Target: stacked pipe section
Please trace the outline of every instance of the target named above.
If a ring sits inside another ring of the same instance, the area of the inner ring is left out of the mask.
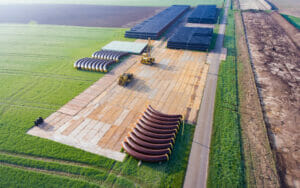
[[[213,29],[211,28],[206,28],[186,27],[182,27],[178,29],[176,33],[172,35],[172,36],[168,41],[167,46],[168,48],[177,49],[183,49],[194,50],[205,51],[209,48],[211,41],[213,33]]]
[[[112,60],[106,60],[90,58],[84,58],[77,60],[74,64],[74,68],[80,69],[83,70],[87,70],[101,72],[108,72],[108,66],[114,63],[114,61]]]
[[[169,7],[161,12],[150,18],[138,24],[133,27],[128,31],[127,32],[126,30],[125,37],[130,38],[135,38],[146,39],[150,38],[153,40],[158,40],[163,33],[181,16],[187,11],[189,10],[190,6],[186,5],[174,5],[170,7]]]
[[[188,22],[191,23],[197,23],[210,24],[214,24],[218,21],[217,20],[218,17],[217,12],[218,14],[217,9],[216,5],[198,5],[189,16],[188,18]]]
[[[122,143],[123,149],[130,155],[135,158],[139,160],[150,162],[156,162],[165,161],[169,160],[169,156],[170,156],[175,143],[176,136],[179,130],[180,126],[183,122],[183,115],[175,115],[165,114],[161,112],[156,110],[149,105],[148,107],[136,124],[132,130]]]
[[[128,52],[113,51],[109,50],[101,50],[99,51],[98,51],[92,54],[93,59],[94,58],[108,60],[112,60],[118,62],[119,62],[120,59],[125,56],[129,54]]]
[[[102,51],[98,51],[92,54],[92,58],[84,58],[77,60],[74,64],[74,68],[80,69],[83,70],[87,70],[101,72],[108,72],[109,68],[109,66],[116,62],[117,62],[124,56],[128,55],[128,53],[126,52],[113,51],[105,50],[100,50]]]

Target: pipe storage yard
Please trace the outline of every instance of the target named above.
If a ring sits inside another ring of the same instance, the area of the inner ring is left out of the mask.
[[[126,30],[125,37],[132,38],[146,39],[150,38],[154,40],[157,40],[163,33],[165,31],[182,15],[190,8],[190,6],[184,5],[174,5],[170,7],[161,12],[145,21],[131,28],[131,30],[127,31]]]
[[[213,28],[205,28],[185,27],[181,27],[168,41],[167,48],[179,49],[200,50],[204,51],[208,49],[210,45],[213,32]]]
[[[216,5],[198,5],[191,14],[188,18],[188,22],[191,23],[200,23],[211,24],[215,24],[217,20],[217,9]]]
[[[125,153],[120,152],[122,146],[122,142],[125,141],[125,146],[130,153],[133,148],[136,155],[137,150],[147,152],[151,150],[145,150],[134,146],[134,139],[139,138],[136,134],[141,133],[149,135],[143,139],[150,139],[147,137],[161,137],[161,139],[165,139],[177,132],[177,126],[169,125],[164,125],[170,129],[162,129],[154,123],[147,122],[147,112],[142,116],[149,103],[154,109],[167,114],[182,114],[188,123],[195,124],[202,97],[203,90],[209,65],[206,62],[207,53],[203,52],[176,50],[166,48],[166,42],[162,41],[155,41],[153,45],[153,50],[152,54],[156,59],[156,64],[149,66],[140,63],[140,56],[133,55],[120,64],[82,93],[73,99],[57,111],[46,118],[43,124],[32,128],[27,132],[29,134],[52,140],[120,161],[125,158]],[[135,79],[126,87],[118,86],[117,81],[119,76],[125,72],[133,73]],[[162,148],[157,151],[162,153],[167,152],[166,148]],[[132,132],[130,138],[125,139],[135,126],[134,132]],[[166,156],[161,158],[161,160],[167,160]],[[138,40],[138,42],[147,42],[144,40]]]

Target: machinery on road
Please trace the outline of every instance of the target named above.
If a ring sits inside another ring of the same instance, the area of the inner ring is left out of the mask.
[[[127,86],[127,84],[131,82],[133,78],[133,74],[129,73],[124,73],[119,77],[118,84],[121,86]]]
[[[153,57],[151,57],[151,41],[149,37],[148,39],[148,43],[147,47],[146,52],[142,54],[141,63],[144,64],[149,65],[153,65],[155,61],[155,58]]]

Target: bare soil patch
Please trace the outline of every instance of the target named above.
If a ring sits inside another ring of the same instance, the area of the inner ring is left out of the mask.
[[[272,141],[272,145],[277,157],[277,166],[281,177],[283,185],[287,185],[291,187],[299,187],[300,183],[300,171],[299,167],[300,159],[300,131],[298,127],[300,123],[300,112],[299,108],[300,104],[300,51],[284,30],[269,13],[263,12],[257,13],[245,12],[243,15],[246,27],[247,35],[251,53],[256,82],[259,92],[264,113],[264,118],[269,130],[269,136]]]
[[[0,5],[0,23],[21,23],[26,24],[31,22],[35,22],[39,24],[62,25],[82,26],[93,27],[132,27],[137,23],[150,17],[163,10],[163,7],[143,7],[121,6],[107,6],[85,5],[75,5],[41,4],[33,4],[29,5],[25,4],[16,4],[14,5]]]

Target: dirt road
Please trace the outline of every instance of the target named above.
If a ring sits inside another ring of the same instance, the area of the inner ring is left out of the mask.
[[[200,109],[198,116],[192,147],[189,159],[188,166],[184,183],[184,188],[190,188],[194,187],[201,188],[205,188],[206,184],[207,174],[209,158],[209,151],[213,119],[214,107],[216,90],[217,82],[218,77],[219,65],[221,61],[221,54],[223,46],[223,42],[225,31],[229,4],[231,0],[227,0],[226,4],[223,18],[220,24],[219,34],[216,43],[215,48],[208,56],[208,60],[207,60],[210,65],[208,73],[207,78]]]

